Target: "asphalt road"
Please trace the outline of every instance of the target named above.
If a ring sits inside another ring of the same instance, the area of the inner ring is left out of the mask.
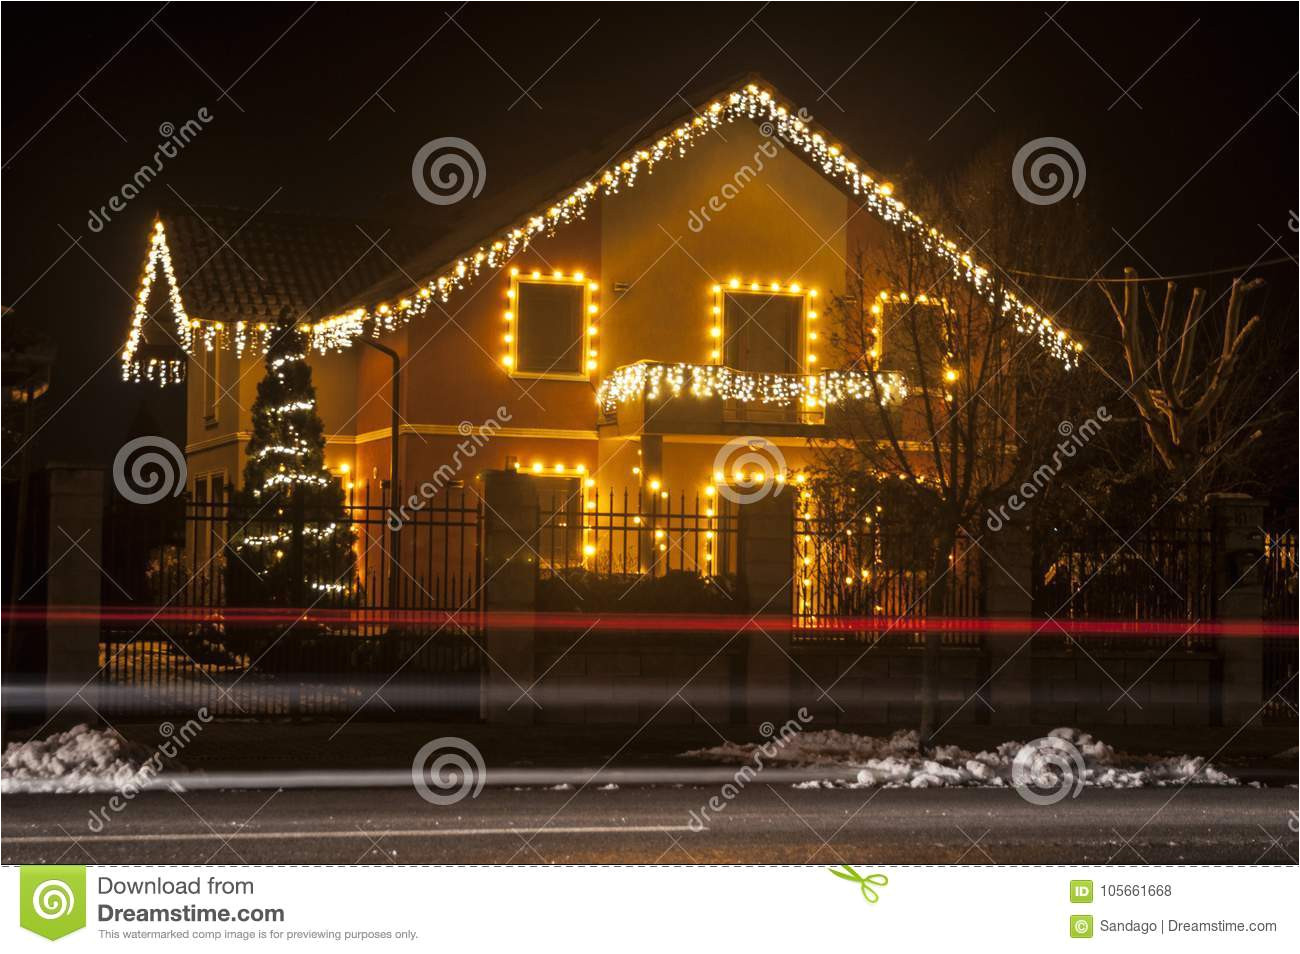
[[[718,785],[624,786],[615,790],[490,787],[452,806],[430,806],[410,788],[383,788],[152,792],[140,795],[91,832],[88,820],[107,805],[103,795],[10,795],[3,797],[2,847],[3,863],[506,863],[955,863],[1198,863],[1295,864],[1300,853],[1294,828],[1298,794],[1294,788],[1204,788],[1084,791],[1078,798],[1049,806],[1032,806],[1010,790],[804,790],[754,781],[696,832],[691,817],[719,792]]]

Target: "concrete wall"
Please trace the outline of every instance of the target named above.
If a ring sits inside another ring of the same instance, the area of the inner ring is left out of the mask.
[[[677,725],[697,723],[727,724],[744,722],[745,682],[743,644],[719,634],[593,633],[581,638],[582,632],[544,631],[536,635],[535,672],[544,674],[531,694],[538,702],[533,720],[540,724],[644,724],[653,718],[655,725]],[[674,697],[679,691],[686,702]]]

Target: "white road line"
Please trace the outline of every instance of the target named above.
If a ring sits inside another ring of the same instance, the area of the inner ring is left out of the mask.
[[[358,830],[346,831],[338,830],[271,832],[239,832],[228,834],[214,832],[111,834],[72,837],[65,834],[12,836],[0,834],[0,842],[5,846],[24,844],[133,842],[270,840],[353,839],[380,834],[386,838],[399,837],[448,837],[498,835],[581,834],[687,832],[692,830],[687,825],[667,826],[640,825],[636,826],[576,826],[433,829],[381,830],[372,831]]]

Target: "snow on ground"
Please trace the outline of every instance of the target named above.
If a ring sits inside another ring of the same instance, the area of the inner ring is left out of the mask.
[[[8,744],[0,761],[0,793],[69,793],[99,791],[119,791],[128,786],[138,787],[151,780],[161,768],[173,769],[179,767],[169,763],[153,750],[126,740],[111,729],[94,729],[82,724],[44,739]]]
[[[920,752],[917,731],[900,731],[889,737],[864,736],[833,730],[801,732],[781,744],[778,739],[761,745],[730,743],[683,753],[684,757],[730,764],[755,764],[845,770],[844,779],[825,779],[796,783],[800,788],[828,788],[984,786],[1000,787],[1013,785],[1013,767],[1025,744],[1011,740],[990,751],[971,752],[953,745],[937,746],[927,755]],[[1083,764],[1083,785],[1108,788],[1129,788],[1183,784],[1236,785],[1238,781],[1198,757],[1133,756],[1117,752],[1110,746],[1077,729],[1060,727],[1048,734],[1052,741],[1034,748],[1047,754],[1077,752]],[[1042,762],[1022,758],[1023,784],[1048,787],[1059,784],[1057,771]]]

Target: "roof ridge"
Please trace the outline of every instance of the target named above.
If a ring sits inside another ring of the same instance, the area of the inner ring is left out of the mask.
[[[628,151],[619,150],[604,166],[569,187],[506,226],[486,232],[489,237],[433,270],[433,277],[420,279],[421,284],[391,304],[374,298],[389,280],[374,285],[369,297],[354,299],[347,309],[312,325],[313,346],[322,351],[345,347],[370,324],[373,333],[390,331],[426,312],[434,296],[444,302],[487,269],[501,268],[535,239],[583,217],[592,199],[616,194],[623,188],[633,188],[642,169],[652,171],[656,163],[684,156],[696,139],[725,123],[744,118],[760,124],[827,179],[861,201],[864,207],[885,223],[917,236],[924,251],[941,259],[982,295],[995,295],[989,270],[893,195],[892,184],[879,182],[868,166],[813,125],[805,109],[792,110],[770,90],[753,83],[714,98],[688,121],[673,128],[662,127]],[[1051,318],[1019,300],[1015,294],[1002,288],[998,293],[1020,332],[1037,336],[1041,344],[1070,368],[1077,365],[1080,347]]]

